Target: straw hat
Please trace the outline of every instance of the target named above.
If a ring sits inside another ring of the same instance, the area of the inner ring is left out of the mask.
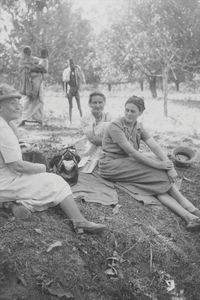
[[[13,99],[11,98],[16,98],[20,99],[21,97],[21,96],[17,90],[7,84],[1,84],[0,87],[0,102],[4,100]]]
[[[187,168],[191,166],[192,162],[194,161],[195,153],[192,149],[188,147],[184,147],[180,146],[181,147],[178,147],[173,150],[172,157],[173,160],[175,165],[178,167],[183,167]]]

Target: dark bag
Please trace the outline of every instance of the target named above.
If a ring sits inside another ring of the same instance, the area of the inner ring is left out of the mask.
[[[21,81],[20,92],[23,95],[25,95],[29,97],[32,97],[33,89],[33,85],[31,76],[29,70],[26,69],[28,68],[24,68],[22,77]]]
[[[51,171],[63,177],[64,180],[71,186],[75,185],[77,183],[79,174],[78,165],[78,164],[80,160],[80,156],[76,153],[76,149],[73,147],[68,147],[63,150],[61,154],[56,155],[50,160],[49,164]]]

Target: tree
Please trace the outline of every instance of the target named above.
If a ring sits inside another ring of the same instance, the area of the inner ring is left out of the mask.
[[[89,22],[81,17],[81,11],[72,11],[72,6],[71,1],[53,0],[25,0],[27,1],[20,0],[12,1],[8,0],[4,0],[2,8],[12,16],[12,29],[9,35],[10,47],[14,45],[19,52],[22,46],[27,44],[31,46],[35,55],[40,55],[40,49],[44,47],[48,49],[50,54],[49,59],[50,73],[54,80],[59,81],[61,80],[61,76],[66,60],[72,57],[76,63],[84,67],[84,61],[91,52],[91,47],[92,31]]]
[[[200,43],[200,5],[198,0],[193,0],[189,1],[183,0],[141,0],[135,2],[135,7],[132,6],[131,12],[125,14],[124,18],[119,20],[113,28],[114,37],[113,40],[123,40],[123,44],[121,48],[121,43],[117,43],[116,46],[121,54],[121,65],[124,70],[125,65],[129,65],[130,70],[136,70],[142,74],[144,74],[149,82],[151,92],[153,97],[156,97],[156,82],[157,78],[162,78],[163,83],[164,113],[166,117],[168,113],[167,105],[168,83],[169,75],[170,71],[178,70],[188,70],[192,71],[198,68]],[[116,55],[117,49],[111,58],[116,61]]]

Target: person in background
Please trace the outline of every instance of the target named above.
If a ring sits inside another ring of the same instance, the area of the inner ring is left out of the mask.
[[[81,123],[81,127],[85,136],[87,140],[85,145],[86,150],[82,157],[88,157],[88,160],[81,171],[85,173],[92,173],[96,166],[98,162],[101,150],[103,136],[105,129],[108,125],[111,120],[111,116],[108,112],[104,112],[106,102],[106,98],[104,94],[98,91],[95,91],[89,95],[89,106],[91,110],[90,114],[83,117]]]
[[[21,93],[25,95],[23,112],[22,115],[22,120],[19,126],[24,126],[26,122],[35,122],[43,126],[43,118],[44,96],[44,74],[48,72],[48,53],[47,49],[41,49],[41,59],[32,56],[30,47],[25,47],[23,53],[24,54],[21,59],[19,65],[22,80],[28,88],[26,88],[24,92]],[[36,63],[32,65],[29,63],[34,59]]]
[[[80,115],[81,118],[82,116],[82,110],[80,100],[80,94],[79,92],[81,84],[85,84],[85,77],[80,67],[80,66],[74,64],[74,62],[71,58],[69,61],[69,66],[66,71],[66,76],[65,78],[66,80],[68,92],[67,90],[67,96],[69,104],[69,115],[70,125],[72,122],[72,116],[73,102],[73,98],[75,98],[77,103],[77,105]]]
[[[142,114],[145,109],[144,100],[136,96],[131,96],[126,102],[124,115],[120,118],[110,123],[105,132],[102,143],[103,152],[99,161],[99,167],[100,175],[104,178],[116,182],[123,182],[131,184],[135,189],[135,193],[141,195],[151,195],[156,196],[158,200],[185,220],[187,229],[190,230],[200,230],[200,210],[195,207],[186,197],[181,194],[176,185],[175,182],[177,175],[172,162],[168,158],[160,147],[146,129],[143,128],[142,123],[138,122],[137,120]],[[141,140],[148,146],[155,156],[156,157],[150,157],[140,151],[139,150]]]
[[[5,84],[0,86],[0,203],[10,204],[12,211],[18,215],[23,217],[28,215],[26,211],[41,211],[53,206],[59,205],[66,215],[71,221],[75,229],[93,233],[97,233],[105,230],[106,226],[102,224],[97,224],[89,221],[82,215],[73,198],[71,189],[67,182],[60,176],[46,172],[46,165],[39,163],[34,163],[22,160],[22,155],[17,136],[10,125],[10,123],[20,117],[21,110],[20,101],[21,95],[14,89]]]

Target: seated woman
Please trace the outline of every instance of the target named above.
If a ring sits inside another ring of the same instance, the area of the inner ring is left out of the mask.
[[[106,101],[106,98],[104,94],[100,92],[92,92],[89,97],[89,106],[91,110],[91,113],[83,118],[81,124],[83,132],[87,138],[86,147],[86,151],[83,155],[84,157],[88,157],[88,161],[81,171],[87,173],[92,173],[94,169],[98,162],[102,144],[102,140],[105,129],[108,124],[111,120],[109,113],[104,113],[104,109]]]
[[[103,152],[100,158],[99,167],[101,176],[106,179],[113,181],[131,183],[135,188],[137,192],[135,193],[141,193],[145,191],[146,194],[157,196],[160,202],[168,207],[180,216],[186,221],[188,229],[195,230],[200,229],[200,211],[188,200],[180,193],[174,182],[177,175],[172,163],[164,153],[160,147],[147,131],[143,127],[141,123],[137,122],[138,117],[142,114],[145,108],[143,99],[132,95],[125,103],[125,112],[124,116],[111,123],[108,127],[105,133],[102,144]],[[141,140],[147,145],[156,156],[156,159],[151,158],[139,151],[140,143]]]
[[[9,124],[20,116],[21,109],[19,101],[21,97],[14,89],[7,85],[2,85],[0,88],[0,203],[7,202],[12,202],[17,203],[14,207],[16,208],[18,204],[24,205],[20,207],[30,208],[33,211],[40,211],[46,209],[50,206],[56,206],[58,203],[64,212],[72,222],[74,227],[75,228],[90,232],[98,232],[104,230],[105,226],[101,224],[97,224],[88,221],[83,217],[76,204],[73,198],[71,190],[67,182],[64,181],[63,178],[55,174],[46,173],[46,166],[42,164],[28,162],[22,160],[22,156],[18,140],[12,128]]]

